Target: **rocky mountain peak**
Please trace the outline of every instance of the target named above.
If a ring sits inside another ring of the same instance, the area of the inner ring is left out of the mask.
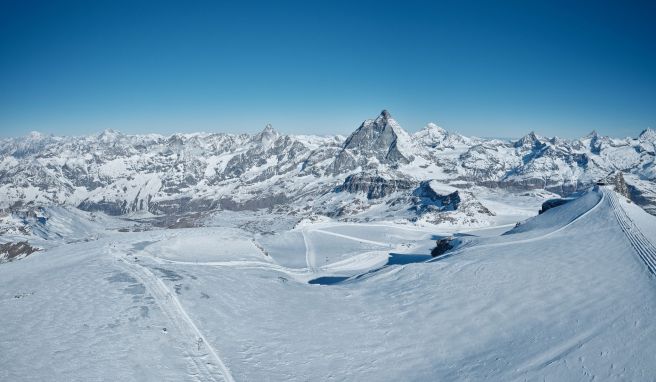
[[[414,134],[413,137],[414,139],[422,141],[429,145],[438,143],[444,140],[449,134],[449,132],[443,128],[433,123],[428,123],[424,128]]]
[[[588,147],[593,154],[599,154],[602,148],[602,143],[608,139],[603,137],[598,134],[596,130],[592,130],[591,132],[581,139],[585,142],[589,141]]]
[[[32,131],[25,137],[28,139],[33,140],[37,140],[45,138],[43,137],[45,136],[41,133],[37,131]]]
[[[354,169],[359,166],[365,164],[374,158],[380,163],[396,166],[400,163],[409,163],[412,159],[410,137],[392,117],[388,110],[383,110],[375,120],[365,120],[345,141],[342,151],[335,160],[330,170],[335,173]]]
[[[530,132],[523,137],[518,140],[514,143],[514,147],[519,148],[524,148],[529,149],[538,148],[543,145],[536,133],[533,131]]]
[[[254,137],[254,141],[261,143],[264,148],[269,148],[275,141],[279,137],[279,133],[274,129],[271,124],[266,124],[263,130]]]
[[[376,119],[375,122],[380,123],[384,121],[385,122],[389,121],[387,120],[393,119],[390,113],[385,109],[384,108]]]
[[[359,148],[373,150],[382,150],[386,152],[395,145],[399,138],[406,138],[408,135],[392,117],[388,110],[383,110],[375,120],[365,120],[346,140],[344,146],[347,149],[357,149]]]
[[[118,131],[111,129],[106,129],[98,135],[98,139],[100,142],[107,143],[113,142],[119,139],[123,134]]]
[[[447,130],[441,127],[434,123],[430,122],[424,127],[423,131],[424,130],[434,132],[442,134],[446,134],[447,132]]]
[[[584,139],[591,139],[598,138],[598,132],[595,130],[593,130],[585,136],[584,135]]]
[[[656,141],[656,131],[651,128],[647,128],[641,132],[639,136],[639,140],[641,141],[654,142]]]

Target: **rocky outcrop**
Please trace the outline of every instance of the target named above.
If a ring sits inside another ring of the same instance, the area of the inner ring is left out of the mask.
[[[445,237],[447,238],[443,238],[436,241],[436,247],[434,247],[431,251],[431,255],[432,257],[436,257],[440,256],[444,254],[455,247],[454,242],[454,238],[452,237]]]
[[[452,223],[456,223],[460,221],[466,221],[473,223],[480,221],[480,219],[494,215],[490,210],[481,204],[471,192],[442,185],[434,181],[423,181],[412,193],[410,210],[416,214],[416,221],[420,220],[431,224]]]
[[[618,173],[614,176],[613,183],[615,191],[621,195],[622,195],[628,199],[629,199],[631,198],[631,194],[627,185],[621,172],[616,172]]]
[[[391,179],[375,174],[358,173],[358,174],[349,175],[342,184],[335,189],[336,192],[365,193],[368,199],[376,199],[384,197],[396,192],[412,189],[413,183],[409,181],[401,179]]]
[[[635,203],[649,213],[656,216],[656,184],[649,184],[650,182],[646,181],[642,181],[640,187],[636,185],[626,184],[630,194],[630,200]]]
[[[542,214],[550,209],[560,206],[567,203],[573,199],[563,198],[556,198],[554,199],[550,199],[544,202],[543,203],[540,210],[539,209],[538,214]]]
[[[39,249],[31,246],[27,241],[22,241],[20,242],[12,242],[0,244],[0,263],[10,262],[16,260],[21,259],[28,256],[33,253],[39,251]]]
[[[448,193],[440,194],[431,186],[431,181],[423,181],[413,192],[413,208],[420,212],[427,210],[453,211],[458,209],[461,201],[460,195],[458,189]]]

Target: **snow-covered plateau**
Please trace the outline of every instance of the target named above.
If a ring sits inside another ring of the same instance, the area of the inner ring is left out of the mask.
[[[577,140],[541,137],[531,133],[516,141],[464,137],[431,124],[415,134],[406,133],[385,110],[375,119],[366,121],[349,137],[287,136],[267,126],[259,135],[195,134],[129,136],[112,131],[89,137],[56,137],[37,134],[0,141],[0,381],[490,381],[580,381],[587,380],[656,381],[656,215],[655,155],[656,133],[648,128],[637,138],[615,139],[592,134]]]

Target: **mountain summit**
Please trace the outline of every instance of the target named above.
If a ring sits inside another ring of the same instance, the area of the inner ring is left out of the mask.
[[[254,136],[254,140],[260,143],[265,150],[271,147],[275,141],[279,136],[278,132],[274,129],[271,124],[267,124],[263,130],[259,133]]]
[[[413,158],[410,147],[410,136],[393,118],[387,110],[383,110],[375,120],[365,120],[344,142],[343,149],[333,163],[333,172],[340,172],[344,170],[353,169],[361,165],[365,165],[373,160],[383,164],[396,165],[409,163]]]

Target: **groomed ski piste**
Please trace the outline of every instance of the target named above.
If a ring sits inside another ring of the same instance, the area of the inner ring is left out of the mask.
[[[575,200],[527,220],[502,235],[495,230],[454,233],[391,223],[362,224],[331,222],[304,225],[272,235],[253,235],[236,228],[212,227],[135,232],[97,231],[92,241],[78,241],[51,247],[21,260],[0,265],[0,381],[78,381],[101,380],[132,381],[308,381],[489,380],[510,381],[655,380],[656,374],[656,278],[654,274],[656,219],[606,187],[591,190]],[[429,257],[436,238],[454,234],[460,245],[438,258]]]
[[[620,201],[617,194],[604,188],[604,195],[609,197],[614,212],[619,224],[629,240],[635,251],[651,273],[656,276],[656,247],[648,240],[640,229],[626,211],[627,207],[626,205],[620,206]],[[634,215],[637,211],[633,211]]]

